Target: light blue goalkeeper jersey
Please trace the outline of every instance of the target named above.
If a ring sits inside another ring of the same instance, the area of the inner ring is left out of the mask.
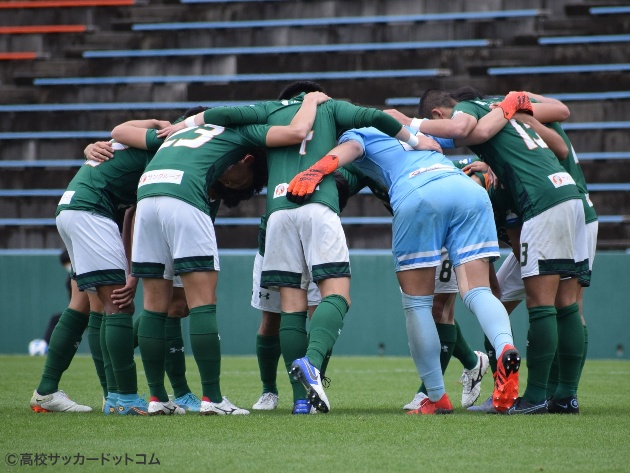
[[[410,192],[430,182],[451,175],[464,173],[453,165],[452,161],[439,152],[429,151],[417,151],[372,127],[349,130],[339,138],[339,143],[351,140],[355,140],[361,144],[365,153],[353,163],[368,176],[388,188],[391,205],[394,211]],[[443,148],[453,148],[452,140],[435,138]]]

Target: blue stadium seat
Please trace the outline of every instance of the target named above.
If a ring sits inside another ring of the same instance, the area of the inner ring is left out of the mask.
[[[534,66],[518,67],[492,67],[487,69],[487,74],[496,76],[501,75],[545,74],[577,73],[590,72],[622,72],[630,70],[630,63],[622,63],[618,64],[593,64],[571,65]]]
[[[199,22],[151,23],[132,25],[132,31],[152,31],[198,29],[219,29],[254,28],[320,26],[327,26],[357,24],[364,25],[383,23],[404,23],[415,22],[473,20],[489,20],[511,18],[536,17],[546,15],[547,11],[539,9],[525,9],[521,10],[488,11],[470,12],[436,13],[402,15],[376,16],[364,16],[321,18],[302,18],[246,21],[221,21]]]
[[[185,110],[199,105],[211,107],[248,105],[256,101],[212,101],[208,102],[202,101],[200,102],[121,102],[107,103],[103,102],[99,103],[68,103],[46,104],[22,104],[0,105],[0,113],[5,112],[43,112],[88,111],[153,110]]]
[[[593,7],[589,8],[589,13],[592,15],[606,15],[613,14],[611,15],[622,14],[630,14],[630,6],[605,6],[603,7]]]
[[[235,47],[221,48],[199,48],[122,50],[86,51],[82,54],[84,58],[159,57],[181,56],[236,55],[277,54],[300,53],[339,52],[372,51],[399,50],[417,49],[490,47],[497,42],[487,39],[470,39],[468,40],[420,41],[410,42],[360,43],[330,44],[304,45],[270,46]]]
[[[165,76],[120,76],[53,78],[37,78],[33,80],[33,84],[38,86],[47,85],[101,85],[147,83],[188,83],[192,82],[213,83],[248,82],[276,81],[315,80],[338,80],[361,79],[394,78],[450,76],[451,71],[447,69],[413,69],[409,70],[388,70],[354,71],[310,72],[269,73],[265,74],[203,75]]]
[[[0,168],[39,168],[54,167],[52,168],[61,167],[77,167],[82,165],[85,161],[84,159],[77,159],[73,160],[38,160],[34,161],[28,160],[0,160]]]
[[[544,37],[538,38],[538,43],[542,45],[571,44],[585,44],[600,43],[623,42],[630,42],[630,35],[626,34],[620,35],[596,35],[574,36]]]
[[[111,130],[106,131],[46,131],[42,132],[38,131],[26,132],[0,132],[0,140],[28,140],[51,139],[111,139]]]

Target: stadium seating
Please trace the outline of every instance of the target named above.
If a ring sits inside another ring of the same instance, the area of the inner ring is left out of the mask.
[[[423,91],[431,87],[451,89],[467,84],[489,93],[526,89],[566,101],[573,114],[563,126],[577,150],[600,218],[600,248],[630,248],[630,220],[623,209],[630,208],[629,171],[630,139],[626,109],[630,95],[630,73],[626,50],[629,7],[616,0],[603,5],[565,0],[550,3],[542,0],[506,2],[502,9],[483,11],[484,6],[455,2],[404,2],[397,0],[370,0],[366,2],[227,0],[34,0],[1,2],[0,52],[33,52],[34,58],[2,61],[0,72],[0,216],[0,240],[5,248],[56,248],[61,244],[52,217],[61,191],[81,163],[82,150],[89,141],[109,138],[109,129],[124,120],[148,117],[168,118],[195,105],[242,105],[273,98],[287,81],[303,78],[319,80],[333,96],[380,108],[398,107],[412,114]],[[351,248],[387,247],[390,243],[389,216],[371,195],[362,194],[350,201],[343,216]],[[232,247],[254,247],[258,217],[264,209],[264,197],[257,197],[236,209],[222,209],[217,220],[217,236]]]

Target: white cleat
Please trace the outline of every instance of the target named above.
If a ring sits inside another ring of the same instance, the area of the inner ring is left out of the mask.
[[[404,410],[414,410],[420,408],[420,407],[422,403],[425,399],[428,399],[428,396],[422,392],[418,392],[414,397],[412,401],[404,406],[403,407]]]
[[[200,410],[200,415],[249,415],[250,413],[248,410],[240,408],[234,405],[224,396],[222,403],[216,403],[202,400]]]
[[[473,405],[479,397],[481,389],[481,381],[489,366],[489,358],[484,352],[474,351],[478,359],[477,363],[474,368],[469,370],[464,369],[459,381],[463,385],[462,396],[462,407],[467,408]]]
[[[277,407],[279,398],[278,394],[273,393],[271,392],[267,392],[262,394],[258,401],[253,405],[252,410],[273,410]]]
[[[147,413],[151,416],[160,415],[183,415],[187,412],[181,407],[172,401],[169,400],[168,402],[154,401],[150,401],[149,404]]]
[[[70,399],[64,391],[60,390],[54,393],[46,395],[41,395],[35,390],[30,401],[30,406],[33,411],[42,413],[45,412],[92,412],[92,408],[88,406],[78,404]]]

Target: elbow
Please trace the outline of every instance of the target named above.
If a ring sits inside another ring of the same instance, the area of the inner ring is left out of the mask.
[[[567,146],[565,146],[555,151],[557,152],[555,152],[557,158],[561,161],[566,160],[569,155],[569,150]]]
[[[122,138],[122,132],[119,125],[114,128],[111,133],[111,138],[117,141],[121,140]]]

